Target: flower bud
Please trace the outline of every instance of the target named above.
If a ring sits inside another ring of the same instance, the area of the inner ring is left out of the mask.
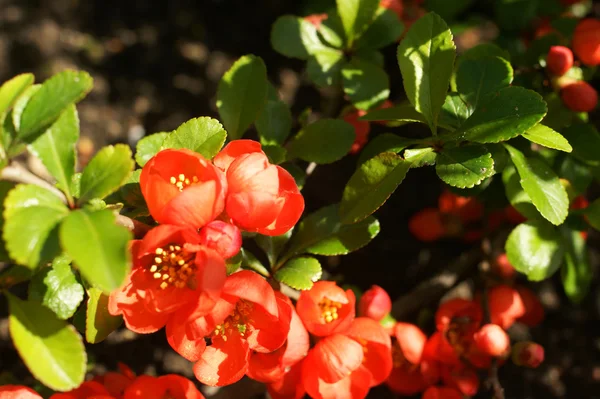
[[[504,330],[499,326],[495,324],[485,324],[479,331],[474,334],[474,341],[476,346],[482,353],[497,357],[507,357],[510,352],[510,339]]]
[[[391,310],[392,303],[388,294],[384,289],[374,284],[370,289],[365,292],[360,299],[358,307],[358,316],[367,317],[377,321],[379,321],[385,317]]]
[[[544,358],[544,348],[540,345],[533,342],[526,341],[522,342],[519,342],[514,345],[512,352],[512,359],[515,364],[521,366],[532,368],[536,368],[543,362]]]
[[[430,242],[435,241],[441,238],[445,235],[445,227],[442,220],[440,212],[434,208],[427,208],[421,210],[412,216],[409,222],[409,229],[412,235],[421,241]]]
[[[214,250],[225,259],[227,259],[237,254],[241,248],[242,242],[242,238],[240,230],[234,225],[219,220],[215,220],[206,225],[200,232],[200,240],[202,245]]]
[[[594,66],[600,64],[600,19],[587,18],[579,22],[574,32],[572,42],[572,48],[579,59],[587,66]]]
[[[526,310],[522,299],[517,290],[507,285],[499,285],[490,289],[488,296],[488,300],[491,322],[498,325],[504,329],[508,329],[515,321],[517,319],[525,314]]]
[[[503,254],[498,255],[492,265],[492,269],[496,274],[505,279],[512,279],[515,275],[516,271],[509,261],[506,253],[501,253]]]
[[[588,112],[594,109],[598,102],[598,95],[596,90],[586,82],[582,81],[576,81],[578,82],[571,83],[563,87],[561,91],[561,98],[566,107],[576,112]]]
[[[564,75],[573,65],[573,55],[572,51],[568,48],[564,46],[552,46],[549,51],[546,60],[547,68],[553,75],[560,76]]]

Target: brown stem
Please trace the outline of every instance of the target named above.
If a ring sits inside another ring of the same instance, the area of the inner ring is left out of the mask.
[[[0,180],[10,181],[10,182],[36,185],[44,188],[50,191],[58,197],[63,203],[67,204],[67,199],[64,193],[48,182],[35,175],[17,163],[12,163],[11,165],[6,167],[0,171]],[[134,235],[137,238],[143,237],[152,227],[123,215],[117,215],[116,223],[129,229]]]
[[[439,299],[449,290],[458,283],[467,272],[476,266],[480,260],[482,255],[482,250],[477,247],[463,254],[448,266],[444,271],[421,283],[407,294],[395,300],[391,312],[394,318],[401,319],[421,308]]]

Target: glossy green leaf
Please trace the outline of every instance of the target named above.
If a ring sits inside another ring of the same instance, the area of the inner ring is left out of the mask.
[[[167,136],[162,144],[162,149],[170,148],[177,149],[188,149],[198,153],[208,159],[212,159],[221,149],[227,137],[227,133],[219,121],[209,117],[199,117],[187,121]]]
[[[362,151],[359,157],[358,163],[361,164],[381,153],[388,152],[399,153],[414,142],[412,139],[407,139],[391,133],[384,133],[377,136],[373,139],[369,141]]]
[[[527,158],[517,149],[509,145],[505,145],[521,179],[520,181],[523,188],[530,198],[538,210],[547,220],[556,225],[562,224],[568,214],[569,200],[567,194],[558,177],[550,167],[542,160],[535,158]]]
[[[364,33],[358,40],[356,43],[356,48],[359,49],[365,48],[372,49],[379,49],[397,42],[404,30],[404,25],[393,11],[380,7],[377,12],[375,18]]]
[[[127,228],[115,224],[115,217],[112,211],[106,210],[92,212],[84,210],[77,210],[69,214],[60,227],[60,240],[62,248],[71,257],[85,279],[93,285],[107,293],[120,287],[130,269],[130,263],[128,246],[132,236]]]
[[[222,78],[219,84],[217,92],[217,107],[222,121],[231,140],[239,139],[260,114],[266,103],[268,85],[266,67],[262,59],[253,55],[246,55],[238,59]]]
[[[397,57],[403,79],[404,87],[409,101],[414,105],[415,109],[423,115],[434,134],[436,134],[439,114],[446,97],[453,69],[456,51],[451,31],[443,20],[436,13],[428,13],[413,24],[397,49]]]
[[[4,231],[4,226],[5,222],[4,215],[4,211],[5,207],[4,204],[6,197],[10,191],[15,187],[14,183],[0,180],[0,231]],[[5,247],[5,243],[3,239],[0,239],[0,262],[9,262],[10,260],[8,253]]]
[[[268,158],[270,163],[277,165],[282,163],[286,161],[287,157],[287,151],[285,148],[278,145],[267,145],[262,147],[262,151],[266,154]]]
[[[285,15],[278,18],[273,25],[271,33],[271,46],[278,52],[288,57],[306,60],[312,54],[316,51],[325,48],[318,36],[316,27],[309,22],[299,17],[289,15]]]
[[[446,98],[441,110],[439,118],[439,125],[444,128],[450,130],[454,130],[460,127],[466,119],[470,116],[471,112],[468,106],[462,99],[458,93],[449,93]]]
[[[341,71],[344,64],[344,53],[338,50],[328,48],[324,48],[314,53],[309,59],[306,66],[308,76],[317,86],[326,87],[338,84],[341,78]]]
[[[512,164],[504,169],[502,176],[502,178],[504,185],[506,196],[512,206],[523,216],[528,219],[541,219],[542,217],[529,196],[522,187],[521,184],[519,175],[516,169]]]
[[[355,40],[359,38],[373,20],[377,11],[379,4],[379,0],[336,0],[337,8],[348,42],[348,47],[352,47]]]
[[[118,189],[126,181],[133,170],[134,166],[131,151],[127,145],[122,144],[118,144],[114,146],[108,146],[101,149],[88,164],[82,173],[80,185],[80,195],[78,203],[82,204],[94,198],[104,198]]]
[[[593,276],[593,273],[585,239],[582,237],[581,232],[565,228],[561,228],[561,232],[564,238],[565,246],[565,263],[561,270],[561,278],[565,292],[571,301],[576,304],[581,303],[589,291]]]
[[[352,176],[345,187],[340,205],[340,221],[345,224],[356,223],[366,218],[378,209],[390,196],[404,179],[412,164],[395,153],[386,152],[378,155],[361,164]]]
[[[594,166],[600,165],[600,134],[594,126],[590,124],[574,124],[562,130],[561,129],[562,134],[572,147],[572,155],[579,160]]]
[[[591,203],[585,210],[584,212],[588,222],[593,228],[600,231],[600,198]]]
[[[23,301],[10,294],[6,294],[10,307],[9,330],[14,345],[26,365],[35,378],[53,390],[66,391],[76,388],[84,381],[86,369],[87,357],[81,337],[76,331],[74,327],[57,318],[53,312],[39,303],[31,301]]]
[[[55,75],[44,82],[39,90],[31,97],[22,113],[18,130],[18,137],[22,139],[29,140],[39,131],[54,122],[67,107],[83,98],[93,88],[93,80],[89,74],[85,72],[65,71]]]
[[[52,266],[44,269],[33,277],[29,286],[29,299],[40,302],[54,312],[58,318],[65,320],[73,316],[83,299],[84,293],[84,289],[78,281],[71,268],[71,262],[69,258],[65,256],[59,256],[52,261]]]
[[[494,143],[511,139],[527,131],[541,121],[547,111],[546,104],[540,95],[534,91],[515,86],[501,88],[497,93],[489,95],[474,112],[461,126],[456,132],[460,139],[482,143]]]
[[[3,238],[6,244],[6,248],[11,257],[18,263],[33,269],[41,263],[52,259],[60,253],[58,241],[57,228],[60,221],[68,215],[69,211],[65,204],[53,193],[41,187],[32,185],[18,185],[14,190],[10,191],[5,201]]]
[[[398,121],[415,122],[426,123],[423,115],[416,111],[412,105],[408,104],[404,104],[386,108],[382,108],[373,110],[359,118],[359,120],[372,121]]]
[[[147,136],[138,141],[136,147],[135,159],[138,165],[142,167],[153,157],[161,150],[164,140],[169,136],[169,132],[159,132]]]
[[[444,149],[438,154],[436,162],[436,171],[438,176],[446,183],[452,186],[460,188],[471,188],[479,184],[486,178],[491,176],[495,173],[494,166],[494,162],[490,153],[484,146],[473,145]]]
[[[243,248],[241,250],[242,256],[241,267],[247,269],[252,270],[260,274],[265,277],[270,277],[270,272],[255,255]]]
[[[268,259],[271,266],[275,265],[282,251],[288,242],[291,236],[294,229],[290,229],[289,231],[281,235],[277,236],[267,236],[259,234],[255,237],[255,240],[258,245],[266,254]]]
[[[344,93],[346,94],[354,106],[358,109],[367,110],[376,106],[382,103],[389,97],[389,79],[386,72],[381,68],[369,62],[354,58],[342,68],[342,73]]]
[[[509,260],[516,270],[524,274],[532,281],[540,281],[549,277],[554,274],[561,264],[565,250],[561,234],[552,226],[544,221],[528,221],[517,226],[510,234],[506,242],[505,248]]]
[[[327,46],[342,50],[345,46],[346,38],[340,17],[335,10],[333,10],[327,14],[327,18],[321,22],[317,30],[320,37]]]
[[[313,285],[313,283],[319,280],[322,274],[321,265],[317,259],[310,257],[303,256],[292,259],[276,271],[274,275],[275,279],[295,289],[302,290],[309,290]]]
[[[473,109],[477,108],[485,96],[502,88],[509,86],[513,79],[513,70],[509,62],[500,57],[484,57],[486,58],[468,59],[460,63],[457,70],[456,77],[456,82],[457,90],[469,105]]]
[[[420,147],[418,148],[413,148],[405,150],[403,154],[405,160],[411,163],[411,168],[418,168],[426,166],[431,166],[435,165],[438,153],[431,147]]]
[[[258,132],[260,141],[262,145],[283,145],[291,131],[293,121],[291,111],[287,104],[282,101],[278,100],[275,101],[269,100],[261,113],[255,123],[256,128]]]
[[[236,255],[226,260],[226,267],[227,275],[229,275],[237,271],[242,266],[243,256],[243,247]]]
[[[89,298],[87,302],[85,324],[85,333],[86,341],[93,344],[103,341],[108,335],[114,331],[121,325],[123,320],[121,316],[114,316],[109,313],[108,308],[109,296],[96,288],[91,287],[88,291]]]
[[[550,148],[566,152],[571,152],[572,148],[568,141],[559,133],[548,127],[541,124],[538,124],[527,131],[523,133],[523,137],[534,143]]]
[[[40,90],[42,86],[41,84],[35,84],[30,86],[20,95],[16,101],[13,106],[12,115],[12,120],[15,131],[15,138],[20,128],[21,123],[22,115],[26,107],[32,96]]]
[[[39,158],[50,173],[56,180],[57,184],[65,193],[70,202],[73,198],[73,194],[70,189],[70,183],[75,172],[76,158],[76,144],[79,137],[79,119],[75,105],[71,104],[66,109],[52,125],[30,145],[30,151]]]
[[[9,110],[16,101],[19,96],[29,87],[34,83],[34,75],[30,73],[26,73],[24,74],[20,74],[5,82],[0,87],[0,114],[2,114]]]
[[[309,162],[314,162],[320,164],[325,164],[334,162],[340,159],[348,153],[355,139],[355,134],[353,126],[348,123],[338,119],[320,119],[301,130],[287,146],[290,157],[296,157]]]
[[[298,227],[290,243],[287,255],[291,256],[306,253],[329,256],[338,255],[344,255],[356,250],[368,244],[372,239],[376,237],[380,230],[379,222],[371,216],[355,224],[342,224],[340,219],[339,206],[335,204],[320,209],[304,218]]]

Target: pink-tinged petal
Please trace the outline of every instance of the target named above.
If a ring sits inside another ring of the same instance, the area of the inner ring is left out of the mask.
[[[0,386],[0,399],[43,399],[40,395],[32,389],[24,386],[10,385]]]
[[[336,382],[346,377],[352,372],[361,366],[364,356],[362,345],[347,336],[339,334],[335,334],[324,338],[311,350],[305,362],[305,367],[311,366],[319,371],[319,379],[331,384]],[[367,383],[368,384],[370,380],[370,375]]]
[[[227,277],[223,290],[223,295],[236,298],[244,299],[260,306],[267,312],[273,316],[278,317],[278,308],[276,298],[273,290],[267,281],[256,273],[248,270],[242,270]]]
[[[265,353],[253,352],[249,359],[248,369],[246,375],[250,378],[263,383],[273,383],[284,377],[285,369],[280,362],[285,348],[281,348],[271,353]]]
[[[309,335],[304,325],[294,309],[292,307],[292,315],[290,324],[290,328],[285,346],[285,351],[281,360],[283,367],[289,367],[295,364],[304,358],[307,354],[310,346]]]
[[[319,378],[320,374],[319,370],[307,367],[307,363],[304,361],[302,375],[304,387],[312,399],[361,399],[365,398],[369,390],[370,373],[364,368],[360,367],[349,375],[333,384],[328,383]]]
[[[193,368],[196,378],[205,385],[214,386],[222,386],[231,384],[241,379],[244,375],[248,367],[248,361],[250,353],[247,343],[241,338],[239,334],[232,334],[228,336],[227,341],[218,336],[212,339],[212,345],[207,347],[202,356],[195,364]]]
[[[295,181],[291,174],[281,167],[277,166],[280,189],[279,195],[285,200],[276,219],[270,225],[265,228],[261,228],[257,232],[265,235],[274,236],[283,234],[292,228],[298,221],[304,210],[304,199],[302,195],[299,191]]]
[[[237,158],[230,166],[227,172],[227,176],[230,192],[259,191],[274,194],[279,193],[279,185],[278,174],[276,166],[270,164],[267,157],[264,153],[253,153],[249,154],[245,154]]]
[[[232,224],[219,220],[215,220],[206,225],[200,232],[200,241],[205,246],[216,251],[222,258],[227,259],[236,255],[240,250],[242,243],[242,238],[241,233],[238,227]]]
[[[219,299],[227,277],[226,266],[224,259],[215,251],[208,248],[202,248],[197,252],[195,260],[196,270],[195,276],[197,283],[197,289],[206,294],[210,298],[215,301]]]
[[[304,387],[302,381],[302,362],[300,362],[290,368],[288,372],[284,374],[282,378],[272,383],[267,385],[267,390],[273,399],[301,399],[304,397],[305,393]]]
[[[186,324],[173,322],[176,319],[173,318],[167,323],[166,328],[167,341],[176,352],[186,359],[193,362],[199,360],[206,347],[206,343],[204,337],[194,339],[188,336]]]
[[[362,317],[364,318],[356,318],[345,333],[348,336],[360,343],[364,349],[364,354],[363,365],[371,374],[370,386],[375,386],[384,382],[388,377],[392,369],[391,341],[390,337],[382,326],[377,322],[371,319]]]
[[[240,228],[247,231],[256,232],[260,229],[266,228],[274,222],[279,214],[285,202],[284,198],[272,193],[255,191],[256,192],[243,192],[233,193],[228,196],[226,206],[227,213]]]
[[[162,209],[162,213],[154,218],[160,223],[182,225],[189,225],[195,228],[200,228],[216,218],[224,209],[224,198],[222,194],[222,188],[216,179],[215,180],[189,186],[175,197]]]
[[[394,328],[394,334],[405,358],[414,365],[420,364],[424,348],[427,341],[427,338],[420,328],[415,325],[408,323],[404,323],[398,322]]]
[[[252,140],[234,140],[224,147],[213,159],[213,164],[225,172],[235,159],[245,154],[254,153],[262,153],[261,145],[259,142]]]

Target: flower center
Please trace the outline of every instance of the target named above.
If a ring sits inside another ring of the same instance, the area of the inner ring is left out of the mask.
[[[156,249],[155,254],[154,263],[150,266],[149,271],[153,274],[153,278],[162,280],[159,288],[166,289],[170,284],[178,288],[182,288],[186,286],[193,289],[191,285],[193,283],[190,277],[194,274],[195,268],[193,261],[194,255],[186,252],[178,245],[170,245],[165,247]]]
[[[324,297],[318,304],[321,310],[322,316],[326,323],[329,323],[333,321],[338,319],[338,309],[341,309],[342,305],[340,302],[333,301],[326,297]]]
[[[186,175],[182,173],[177,176],[179,177],[171,176],[170,179],[170,183],[176,186],[179,190],[179,191],[183,191],[183,189],[193,184],[198,183],[198,180],[199,181],[197,176],[192,176],[190,181],[190,178],[186,177]]]
[[[216,326],[212,336],[220,336],[225,341],[227,341],[228,336],[235,332],[244,337],[248,327],[248,323],[251,322],[250,315],[253,307],[252,303],[240,299],[236,304],[236,306],[231,314],[226,318],[224,322]]]

